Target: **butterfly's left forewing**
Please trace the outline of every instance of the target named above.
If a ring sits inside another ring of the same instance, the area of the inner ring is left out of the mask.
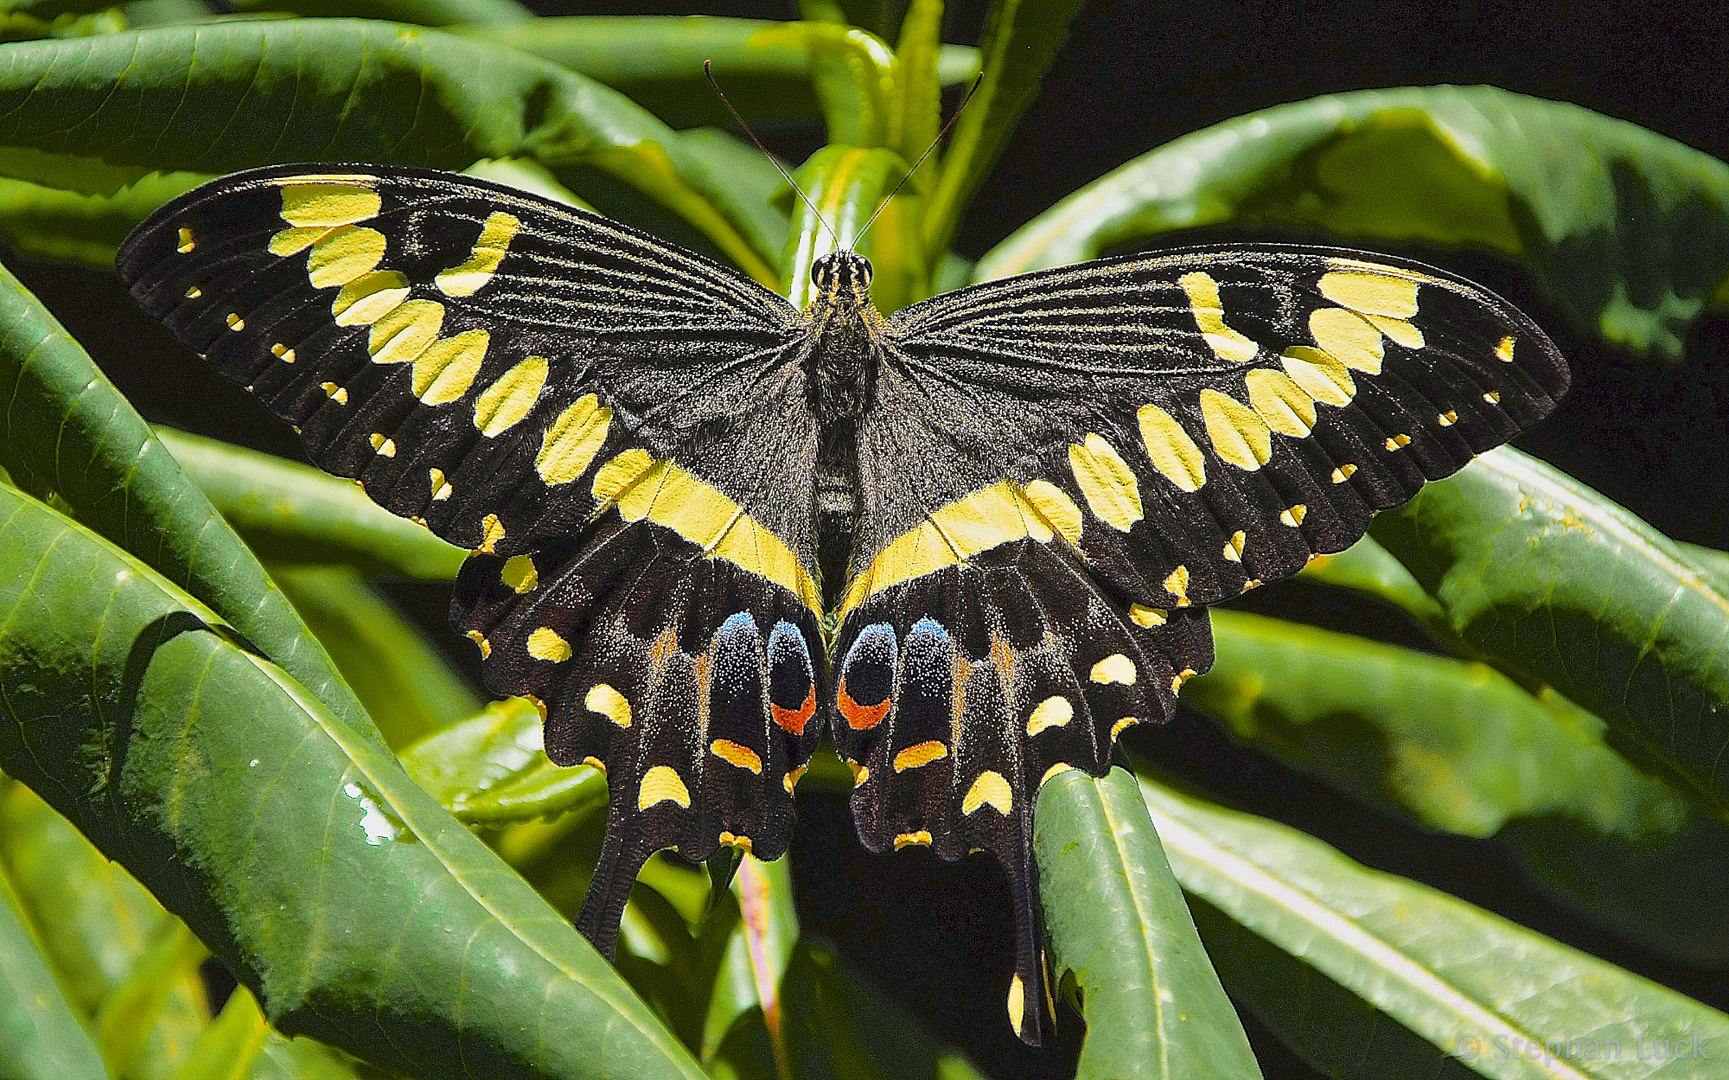
[[[926,842],[948,859],[982,847],[998,854],[1016,897],[1018,958],[1009,1011],[1024,1039],[1037,1041],[1041,978],[1031,853],[1031,808],[1042,780],[1068,766],[1101,775],[1118,732],[1131,724],[1170,716],[1180,681],[1212,663],[1204,607],[1299,570],[1315,553],[1340,551],[1362,535],[1373,512],[1393,506],[1544,416],[1567,386],[1565,363],[1531,320],[1481,289],[1421,266],[1363,261],[1354,253],[1309,249],[1229,249],[1108,260],[975,286],[906,308],[887,323],[873,409],[861,428],[859,453],[864,511],[836,644],[836,743],[859,778],[853,804],[865,844],[874,848]]]
[[[222,179],[166,206],[127,241],[117,265],[141,304],[227,376],[245,385],[300,432],[315,463],[360,481],[379,503],[474,551],[459,578],[452,620],[480,646],[488,685],[546,703],[546,751],[561,764],[590,760],[608,770],[612,812],[604,859],[579,922],[595,944],[609,948],[635,874],[648,854],[667,846],[700,860],[725,843],[775,857],[791,836],[793,783],[822,728],[815,709],[825,681],[811,520],[816,436],[795,358],[804,333],[784,300],[727,269],[614,222],[481,181],[419,170],[270,168]]]

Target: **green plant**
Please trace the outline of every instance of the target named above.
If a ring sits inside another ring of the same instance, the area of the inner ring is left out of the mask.
[[[150,430],[20,284],[0,289],[0,539],[0,795],[1,1064],[25,1076],[364,1075],[370,1069],[302,1033],[408,1075],[561,1075],[966,1073],[970,1065],[796,924],[787,864],[751,864],[714,902],[701,873],[657,859],[636,894],[615,973],[563,921],[583,896],[605,788],[588,770],[556,770],[532,750],[538,718],[519,702],[485,708],[367,580],[373,572],[448,579],[462,554],[373,508],[346,484],[232,447]],[[937,48],[942,5],[914,0],[892,48],[808,5],[806,23],[535,21],[508,4],[377,4],[373,14],[453,32],[345,20],[211,20],[202,9],[129,8],[137,30],[100,4],[20,10],[12,35],[62,35],[0,46],[0,226],[22,253],[107,265],[124,233],[153,207],[209,175],[280,160],[373,160],[466,169],[598,206],[719,256],[797,296],[818,225],[753,150],[714,130],[682,131],[571,68],[612,80],[669,117],[713,115],[698,61],[711,57],[746,114],[819,110],[831,141],[796,173],[837,229],[853,228],[936,133],[938,89],[982,64],[986,81],[947,144],[871,232],[879,302],[889,307],[964,280],[1074,261],[1181,226],[1248,220],[1489,249],[1525,264],[1558,310],[1609,340],[1673,356],[1701,305],[1729,299],[1729,166],[1643,131],[1578,109],[1481,88],[1378,91],[1268,110],[1153,151],[1052,208],[970,267],[947,251],[960,213],[1033,91],[1075,4],[1000,2],[979,53]],[[1538,461],[1500,450],[1377,523],[1372,540],[1309,571],[1319,584],[1369,594],[1406,613],[1455,655],[1436,656],[1242,613],[1217,613],[1218,668],[1184,692],[1247,739],[1394,813],[1460,836],[1497,836],[1563,900],[1655,951],[1725,963],[1721,910],[1729,783],[1718,768],[1729,698],[1729,556],[1676,544]],[[1037,839],[1056,970],[1071,969],[1089,1026],[1083,1075],[1254,1075],[1255,1065],[1217,981],[1306,1059],[1330,1073],[1542,1075],[1541,1054],[1498,1054],[1563,1040],[1554,1058],[1588,1076],[1641,1075],[1636,1047],[1665,1046],[1667,1075],[1714,1075],[1699,1048],[1729,1032],[1723,1014],[1439,892],[1365,869],[1286,826],[1224,809],[1172,785],[1149,758],[1138,775],[1047,784]],[[208,946],[245,984],[212,1023],[198,967]]]

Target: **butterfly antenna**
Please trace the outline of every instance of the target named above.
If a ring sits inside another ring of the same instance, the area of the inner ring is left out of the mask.
[[[911,168],[905,173],[886,198],[881,201],[871,216],[855,236],[854,241],[855,247],[889,203],[931,155],[953,127],[982,83],[985,74],[981,71],[954,112],[935,138]]]
[[[754,144],[770,162],[809,209],[834,242],[836,248],[842,247],[840,240],[814,203],[758,137],[723,92],[712,72],[712,61],[705,60],[703,66],[708,82],[723,104]]]

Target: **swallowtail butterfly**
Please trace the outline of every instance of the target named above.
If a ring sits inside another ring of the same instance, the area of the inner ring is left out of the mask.
[[[489,687],[544,702],[546,751],[555,762],[602,765],[612,794],[606,842],[578,927],[610,956],[626,897],[645,858],[663,847],[700,861],[727,844],[773,860],[790,842],[794,786],[825,733],[854,770],[857,833],[872,852],[925,844],[950,861],[982,848],[1000,860],[1014,898],[1016,963],[1007,1009],[1022,1039],[1039,1042],[1046,988],[1031,847],[1033,806],[1042,780],[1069,767],[1100,775],[1123,728],[1169,717],[1180,684],[1212,662],[1207,607],[1352,544],[1372,517],[1544,417],[1569,381],[1564,360],[1533,321],[1481,288],[1420,265],[1324,248],[1232,247],[1113,258],[973,285],[882,316],[870,302],[870,263],[846,251],[816,261],[814,300],[804,311],[734,271],[619,223],[477,179],[398,167],[266,168],[214,181],[163,207],[127,240],[117,265],[140,305],[298,430],[317,465],[360,482],[378,503],[473,551],[458,579],[451,619],[479,646]]]

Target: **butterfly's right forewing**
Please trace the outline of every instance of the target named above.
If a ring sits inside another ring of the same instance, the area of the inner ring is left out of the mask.
[[[299,429],[314,462],[360,481],[377,502],[474,551],[459,579],[452,620],[481,647],[488,686],[545,702],[547,752],[561,764],[590,760],[607,768],[613,803],[605,858],[581,922],[585,933],[607,948],[641,860],[663,846],[700,860],[724,842],[774,857],[791,835],[793,783],[821,728],[811,717],[825,678],[815,568],[810,467],[816,438],[795,360],[804,332],[787,302],[730,270],[616,223],[492,184],[414,169],[263,169],[212,183],[163,208],[126,243],[117,264],[139,302],[185,343]]]

